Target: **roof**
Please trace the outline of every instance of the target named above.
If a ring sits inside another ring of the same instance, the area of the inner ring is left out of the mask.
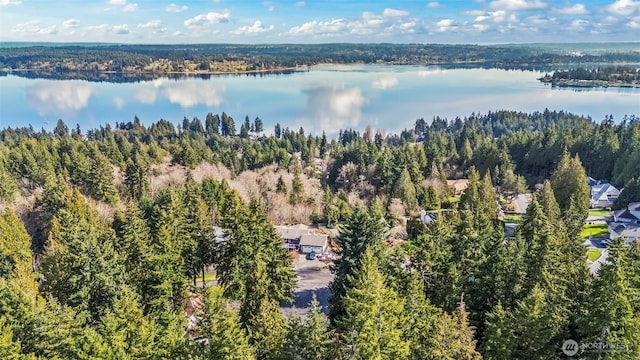
[[[305,234],[301,236],[300,241],[300,245],[303,246],[319,246],[324,248],[327,245],[328,235],[320,234]]]
[[[640,201],[635,203],[631,203],[625,208],[618,210],[614,211],[613,216],[614,214],[614,219],[622,218],[623,219],[627,219],[632,221],[636,220],[640,220]]]
[[[450,187],[454,188],[456,192],[464,191],[468,186],[469,180],[467,179],[458,179],[454,180],[447,180],[447,185]]]
[[[310,233],[309,229],[296,228],[292,228],[281,226],[276,226],[275,228],[282,238],[285,239],[289,240],[298,239],[302,236]]]
[[[587,181],[589,186],[595,186],[601,183],[597,180],[589,176],[588,178],[587,176]]]
[[[630,224],[620,223],[609,223],[609,231],[615,233],[615,236],[620,236],[624,237],[628,239],[640,239],[640,226]]]
[[[609,200],[610,195],[611,197],[620,195],[620,191],[612,185],[608,183],[604,183],[606,184],[601,184],[596,186],[592,186],[591,191],[591,195],[592,199],[596,201]]]

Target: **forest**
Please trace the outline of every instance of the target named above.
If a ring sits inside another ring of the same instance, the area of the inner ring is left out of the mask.
[[[640,64],[640,54],[636,51],[619,49],[604,53],[587,51],[578,54],[542,46],[528,45],[457,45],[435,44],[335,44],[279,44],[251,45],[217,44],[185,45],[129,45],[121,44],[0,47],[0,70],[21,76],[61,79],[82,79],[92,81],[134,82],[173,74],[192,75],[232,73],[246,73],[270,71],[289,71],[297,67],[328,63],[338,64],[375,63],[410,65],[428,65],[467,66],[527,70],[539,70],[591,67],[614,63]]]
[[[582,82],[587,85],[602,86],[640,86],[640,70],[626,66],[618,66],[614,67],[607,67],[592,69],[579,68],[567,70],[556,71],[551,75],[547,74],[538,80],[547,83],[551,83],[555,85],[571,84],[577,81]]]
[[[585,349],[576,358],[637,359],[640,355],[640,244],[614,240],[608,245],[609,257],[595,276],[587,270],[587,253],[580,233],[588,217],[590,192],[587,175],[624,188],[615,208],[640,200],[640,119],[633,115],[615,121],[611,115],[599,120],[547,109],[529,114],[504,110],[455,118],[417,119],[414,127],[393,135],[368,128],[362,132],[344,128],[336,138],[277,126],[269,136],[259,116],[237,121],[225,113],[184,120],[177,125],[163,119],[145,126],[137,119],[86,130],[59,121],[52,132],[30,128],[7,128],[0,131],[0,355],[4,359],[466,359],[561,359],[564,341],[615,346],[616,352]],[[328,311],[314,300],[307,315],[284,317],[279,306],[291,302],[296,288],[296,273],[274,225],[300,223],[338,229]],[[507,238],[497,205],[511,197],[533,190],[532,201],[513,234]],[[447,186],[446,179],[468,178],[468,188],[457,198]],[[422,209],[438,215],[426,225],[417,216]],[[204,286],[212,268],[216,285]]]

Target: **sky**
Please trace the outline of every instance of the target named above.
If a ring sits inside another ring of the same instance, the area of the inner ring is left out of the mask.
[[[145,44],[244,43],[248,44],[271,43],[389,42],[398,43],[467,43],[482,44],[499,43],[640,41],[640,0],[598,0],[581,2],[562,0],[472,0],[457,1],[293,0],[286,1],[206,0],[199,1],[177,0],[164,1],[152,0],[0,0],[0,41],[59,42],[100,42]]]

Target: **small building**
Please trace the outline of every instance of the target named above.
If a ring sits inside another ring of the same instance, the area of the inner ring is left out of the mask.
[[[628,245],[635,241],[640,241],[640,225],[636,224],[611,222],[608,227],[610,235],[610,239],[613,240],[622,237],[625,239],[625,244]]]
[[[611,207],[620,194],[620,190],[619,190],[612,185],[608,183],[599,183],[590,187],[591,192],[590,199],[590,204],[591,208],[606,207]]]
[[[617,223],[640,224],[640,202],[636,202],[634,203],[630,203],[627,207],[613,212],[613,222]]]
[[[283,244],[286,249],[290,251],[299,251],[302,253],[307,254],[313,252],[317,254],[323,253],[328,250],[328,235],[315,233],[310,229],[304,225],[300,224],[293,227],[277,226],[275,228],[281,236],[283,240]]]
[[[420,214],[420,218],[421,222],[425,224],[429,224],[433,223],[434,219],[432,215],[428,214],[425,210],[421,210]]]
[[[328,247],[328,235],[322,234],[305,234],[300,237],[300,251],[304,254],[308,254],[312,252],[318,254],[325,253]]]
[[[447,184],[450,189],[452,190],[454,195],[459,195],[463,193],[466,189],[468,186],[469,180],[467,179],[458,179],[454,180],[447,180]]]

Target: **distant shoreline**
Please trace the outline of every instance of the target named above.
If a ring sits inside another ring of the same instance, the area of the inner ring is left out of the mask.
[[[571,79],[554,79],[550,76],[546,76],[537,79],[546,84],[551,84],[552,87],[563,87],[586,88],[605,88],[609,87],[626,88],[640,88],[640,84],[636,83],[632,83],[617,81],[595,80]]]

